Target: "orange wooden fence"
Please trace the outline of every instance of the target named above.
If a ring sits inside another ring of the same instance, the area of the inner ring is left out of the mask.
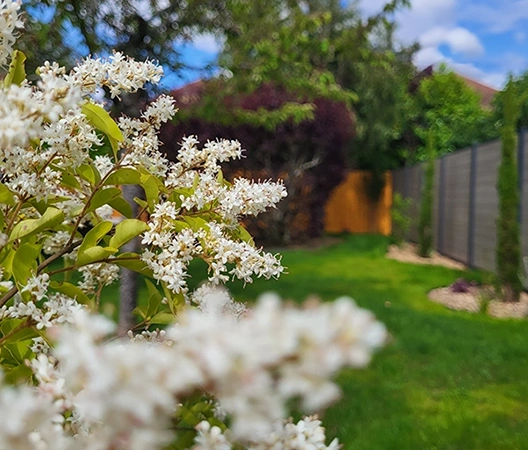
[[[373,201],[367,190],[369,173],[362,171],[353,171],[348,173],[346,179],[333,192],[326,206],[325,217],[325,231],[329,233],[340,233],[344,232],[355,233],[377,233],[389,235],[391,231],[391,225],[390,210],[392,198],[392,174],[388,171],[385,176],[385,185],[378,201]]]

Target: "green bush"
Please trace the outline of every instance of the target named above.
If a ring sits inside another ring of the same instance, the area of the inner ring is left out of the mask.
[[[528,256],[523,257],[523,263],[521,272],[520,273],[520,278],[522,283],[525,290],[528,291]]]
[[[409,230],[411,226],[412,220],[409,214],[409,210],[412,203],[412,199],[403,197],[400,193],[396,192],[393,197],[393,200],[391,208],[391,215],[392,229],[390,239],[393,244],[401,246],[407,238]]]
[[[423,257],[429,257],[432,249],[433,241],[433,231],[432,226],[433,222],[432,218],[433,202],[433,188],[434,180],[435,158],[436,154],[433,141],[433,134],[430,130],[428,137],[427,148],[428,159],[426,163],[424,182],[422,190],[420,209],[420,214],[418,227],[419,239],[419,255]]]

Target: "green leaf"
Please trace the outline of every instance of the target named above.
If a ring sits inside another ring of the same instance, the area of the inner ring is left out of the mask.
[[[76,177],[71,173],[66,171],[62,173],[62,183],[66,185],[67,186],[72,187],[76,189],[80,188],[80,184]]]
[[[114,236],[110,239],[109,246],[119,248],[134,238],[138,236],[143,232],[149,229],[148,225],[144,222],[140,220],[136,219],[125,219],[119,223],[116,227]]]
[[[1,265],[4,270],[4,279],[10,279],[12,275],[13,271],[13,263],[16,252],[16,250],[11,247],[8,252],[5,258],[1,263]]]
[[[241,240],[251,245],[252,246],[254,246],[254,242],[253,238],[249,232],[241,225],[239,225],[238,228],[238,233]]]
[[[136,197],[134,197],[134,202],[140,206],[142,208],[148,208],[148,203],[144,200],[140,198]]]
[[[110,206],[127,218],[131,218],[133,214],[133,213],[132,209],[130,205],[123,197],[119,196],[120,197],[116,197],[107,203]]]
[[[49,228],[52,228],[61,223],[64,219],[64,215],[62,211],[54,207],[49,207],[39,219],[28,219],[18,223],[13,229],[8,242],[34,234]]]
[[[178,220],[175,220],[172,222],[174,231],[179,232],[185,229],[191,228],[191,226],[186,222]]]
[[[83,304],[90,304],[90,299],[79,287],[68,282],[63,282],[51,281],[49,285],[52,289],[65,295],[71,298],[76,299],[77,302]]]
[[[91,229],[85,236],[80,246],[78,251],[78,255],[80,255],[89,249],[97,245],[102,238],[111,230],[113,226],[112,222],[108,221],[103,221],[98,224]]]
[[[99,191],[95,193],[90,202],[90,204],[86,212],[91,212],[100,207],[113,201],[122,195],[122,193],[120,189],[116,187],[110,187],[112,188],[107,188]]]
[[[0,183],[0,203],[3,204],[10,206],[13,206],[15,202],[15,199],[13,194],[8,187],[3,184]]]
[[[145,320],[147,316],[146,313],[146,307],[145,305],[141,305],[133,309],[132,313],[139,316],[142,320]]]
[[[208,230],[209,229],[207,221],[200,217],[184,217],[183,220],[187,223],[188,223],[192,230],[195,231],[202,229]]]
[[[121,168],[109,175],[104,184],[107,185],[115,185],[136,184],[140,184],[141,180],[141,173],[137,170],[133,168],[129,167]]]
[[[117,152],[119,148],[118,142],[123,142],[124,138],[117,124],[102,107],[93,103],[86,103],[82,108],[82,112],[86,117],[92,126],[106,134],[108,136],[115,158],[117,158]]]
[[[12,56],[12,60],[9,67],[9,70],[4,79],[4,87],[8,87],[12,84],[20,85],[24,81],[26,77],[25,66],[26,56],[20,50],[15,50]]]
[[[76,168],[75,171],[80,177],[89,183],[93,186],[96,184],[97,180],[96,176],[95,171],[91,164],[82,164],[82,165]]]
[[[88,249],[81,254],[78,255],[77,260],[77,265],[81,266],[89,264],[105,259],[114,254],[118,252],[118,248],[108,247],[95,246]]]
[[[146,315],[148,317],[154,316],[157,313],[163,297],[162,295],[156,287],[151,281],[146,279],[145,282],[148,290],[149,296],[148,303],[148,307]]]
[[[162,312],[155,314],[149,321],[150,324],[166,325],[174,323],[176,319],[174,315],[169,313],[163,312]]]
[[[14,277],[19,286],[25,286],[29,278],[36,273],[37,267],[37,259],[40,254],[41,246],[35,244],[23,243],[16,251],[14,256],[12,269]]]
[[[154,176],[150,175],[142,175],[141,180],[141,185],[145,192],[147,202],[149,207],[149,211],[152,212],[154,208],[154,205],[158,203],[159,195],[160,190],[158,185],[157,180]]]
[[[4,379],[7,384],[14,385],[22,383],[23,381],[27,383],[31,378],[33,372],[31,368],[22,363],[21,363],[10,370],[6,371],[5,376],[4,374]]]
[[[137,254],[128,252],[127,253],[123,253],[116,257],[117,258],[112,259],[112,263],[128,269],[141,274],[150,278],[153,278],[153,274],[144,261],[140,260]],[[136,259],[129,259],[134,258]]]

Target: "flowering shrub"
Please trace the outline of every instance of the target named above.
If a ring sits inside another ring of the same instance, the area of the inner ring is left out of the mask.
[[[107,59],[87,59],[68,73],[60,66],[47,62],[37,71],[41,79],[33,85],[25,79],[24,55],[12,49],[20,23],[17,2],[0,0],[0,64],[11,61],[0,90],[0,142],[1,160],[0,207],[0,449],[214,449],[339,448],[336,440],[326,446],[324,430],[316,417],[306,417],[296,423],[284,420],[293,399],[307,412],[318,412],[338,397],[339,391],[330,379],[342,367],[362,367],[368,363],[371,353],[385,341],[385,328],[346,297],[328,305],[306,305],[302,310],[282,306],[276,295],[264,295],[251,310],[233,300],[222,285],[234,277],[251,283],[253,277],[276,278],[283,272],[279,257],[259,250],[238,220],[275,206],[286,193],[281,183],[254,183],[240,178],[229,184],[223,178],[220,163],[242,156],[239,142],[219,140],[201,146],[193,136],[184,139],[175,162],[169,163],[159,151],[158,130],[175,112],[173,101],[162,95],[137,118],[121,117],[115,122],[92,95],[104,86],[112,98],[141,89],[146,82],[158,82],[163,70],[152,62],[138,63],[116,52]],[[140,321],[127,338],[116,338],[114,324],[98,313],[103,288],[118,279],[120,266],[142,273],[147,280],[149,299],[136,311]],[[149,218],[146,223],[131,216],[131,208],[123,198],[119,185],[140,184],[146,199],[135,199]],[[208,281],[192,293],[186,283],[188,263],[201,258],[209,267]],[[121,251],[124,244],[139,236],[144,246],[138,254]],[[123,217],[115,224],[115,210]],[[170,325],[162,331],[155,326]]]

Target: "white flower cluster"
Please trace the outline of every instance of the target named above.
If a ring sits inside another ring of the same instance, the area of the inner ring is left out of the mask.
[[[335,438],[327,447],[326,442],[325,430],[321,425],[321,421],[314,416],[302,418],[295,424],[291,420],[284,422],[278,422],[275,426],[273,431],[269,436],[265,437],[259,442],[251,443],[247,446],[247,450],[339,450],[341,447]],[[198,434],[195,439],[195,445],[192,450],[232,450],[233,446],[222,432],[220,428],[216,426],[211,426],[208,422],[204,421],[197,426]]]
[[[226,282],[232,277],[240,279],[250,283],[254,275],[268,279],[280,276],[284,269],[281,265],[279,257],[258,249],[248,243],[233,239],[229,234],[229,229],[224,225],[214,222],[204,223],[197,231],[187,227],[179,232],[174,232],[172,225],[178,211],[172,203],[168,202],[158,206],[149,223],[149,229],[144,234],[142,243],[159,248],[157,252],[150,250],[145,250],[141,256],[142,260],[148,265],[153,272],[155,278],[166,283],[169,289],[176,293],[180,292],[187,293],[186,277],[187,277],[187,265],[194,257],[201,257],[208,263],[210,272],[208,280],[212,283],[219,284]]]
[[[87,295],[94,294],[102,287],[110,285],[119,279],[120,275],[120,271],[118,266],[111,264],[103,263],[87,264],[79,268],[82,278],[78,285]]]
[[[151,246],[143,253],[142,258],[154,273],[155,278],[165,282],[172,291],[186,293],[187,264],[194,258],[200,257],[208,263],[210,271],[209,281],[216,284],[227,282],[231,276],[251,283],[253,276],[268,278],[279,276],[283,270],[278,257],[261,251],[235,234],[240,216],[257,214],[273,206],[287,194],[282,183],[265,182],[253,183],[246,180],[236,180],[233,185],[224,182],[220,175],[220,164],[227,160],[240,157],[242,152],[239,142],[224,140],[206,143],[202,149],[198,148],[196,138],[192,136],[184,139],[176,163],[169,166],[165,185],[172,191],[180,192],[176,201],[168,200],[157,205],[149,221],[149,230],[144,233],[142,243]],[[198,212],[210,214],[213,218],[208,221],[192,218]],[[188,222],[182,222],[186,217]]]
[[[237,179],[232,186],[226,184],[219,178],[220,164],[231,159],[241,158],[242,150],[238,141],[220,140],[206,143],[202,150],[197,147],[198,141],[193,135],[184,139],[178,155],[178,162],[171,167],[166,183],[168,187],[193,190],[191,195],[181,196],[182,208],[186,210],[201,209],[205,206],[219,204],[214,209],[226,223],[236,224],[242,215],[256,215],[275,205],[287,195],[284,186],[280,183],[275,183],[270,181],[255,183],[245,179]]]
[[[158,83],[163,75],[163,68],[152,62],[138,62],[126,56],[119,52],[116,52],[106,59],[98,58],[88,58],[81,64],[74,68],[69,78],[76,84],[83,87],[85,91],[94,92],[100,87],[104,86],[108,87],[112,98],[118,97],[122,92],[136,92],[144,86],[147,82]]]
[[[248,310],[246,305],[242,303],[234,301],[227,289],[221,286],[213,285],[209,283],[204,283],[191,294],[190,299],[190,303],[197,306],[201,310],[208,313],[217,314],[228,314],[237,317],[243,316]]]
[[[157,134],[161,124],[167,122],[174,115],[176,111],[173,98],[165,95],[162,95],[152,102],[143,113],[140,119],[125,117],[119,118],[119,125],[124,137],[124,141],[122,145],[127,151],[122,163],[124,165],[130,165],[149,170],[149,172],[157,176],[165,176],[169,166],[168,160],[163,156],[159,150],[160,143]]]
[[[10,409],[9,419],[0,421],[0,448],[32,448],[30,442],[39,442],[40,448],[67,449],[157,449],[171,441],[170,420],[181,401],[194,392],[206,392],[216,398],[233,423],[230,439],[256,449],[336,449],[336,443],[324,447],[324,433],[318,420],[312,419],[277,427],[286,411],[285,403],[296,397],[312,410],[323,408],[337,396],[339,390],[328,380],[343,366],[361,367],[367,363],[373,350],[384,343],[386,331],[368,312],[358,308],[348,299],[299,310],[282,307],[277,299],[269,295],[257,303],[257,307],[238,319],[230,315],[203,312],[194,308],[185,311],[180,322],[168,329],[163,337],[158,333],[139,340],[101,343],[99,339],[114,328],[112,324],[98,316],[90,316],[80,310],[75,313],[75,326],[54,330],[52,334],[58,337],[58,345],[47,355],[41,354],[31,365],[39,384],[36,388],[0,389],[0,411]],[[205,445],[216,432],[201,425],[196,448],[224,448]]]
[[[9,307],[3,306],[0,310],[0,319],[11,318],[26,318],[33,322],[36,328],[40,330],[62,323],[73,323],[75,316],[79,310],[84,309],[83,305],[79,304],[76,300],[59,293],[53,294],[45,294],[39,297],[39,299],[45,298],[38,305],[32,300],[24,302],[17,296],[13,305]],[[40,285],[33,289],[41,289]],[[42,283],[36,277],[37,283]]]
[[[13,45],[16,39],[15,35],[16,29],[23,28],[23,23],[19,20],[18,13],[20,6],[20,2],[16,2],[7,0],[0,0],[0,67],[4,66],[7,62],[9,57],[13,51]]]

